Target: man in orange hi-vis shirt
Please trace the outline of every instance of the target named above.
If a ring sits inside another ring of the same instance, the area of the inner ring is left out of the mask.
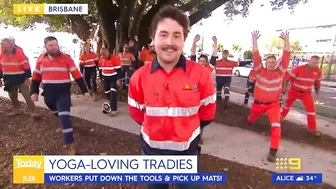
[[[264,68],[261,61],[261,57],[258,48],[257,41],[260,36],[259,31],[252,32],[253,46],[253,67],[256,74],[256,79],[254,93],[254,102],[251,108],[251,112],[247,119],[249,125],[253,124],[260,116],[266,113],[270,121],[271,125],[270,150],[267,160],[271,162],[275,161],[277,152],[279,147],[281,136],[280,111],[280,104],[279,100],[281,96],[283,81],[283,79],[289,64],[290,58],[289,33],[282,33],[280,37],[284,41],[283,54],[278,66],[275,56],[270,56],[266,58],[266,65]]]
[[[126,89],[128,88],[129,82],[129,78],[131,77],[133,70],[133,69],[135,62],[135,58],[131,52],[129,50],[129,46],[125,44],[123,48],[123,52],[118,54],[119,59],[120,57],[121,65],[121,71],[122,77],[121,75],[123,82],[123,88]]]
[[[156,56],[156,55],[155,51],[154,46],[152,41],[149,45],[149,49],[144,48],[140,55],[140,58],[141,60],[144,64],[145,65],[152,62]]]
[[[316,113],[315,106],[311,90],[314,87],[316,94],[316,99],[318,102],[321,82],[322,72],[318,67],[320,59],[320,56],[312,56],[308,64],[299,66],[287,72],[285,79],[284,86],[284,91],[286,92],[288,84],[290,83],[290,88],[287,96],[285,105],[282,110],[281,114],[281,118],[284,119],[288,113],[292,105],[296,99],[300,99],[304,105],[307,113],[308,132],[313,135],[320,136],[320,132],[316,131]]]

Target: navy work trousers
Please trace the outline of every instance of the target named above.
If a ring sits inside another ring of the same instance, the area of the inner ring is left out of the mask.
[[[70,94],[65,93],[65,94],[56,95],[52,96],[51,95],[47,95],[44,97],[45,103],[50,110],[51,110],[54,115],[58,117],[61,124],[63,130],[64,140],[65,144],[70,144],[74,142],[73,131],[73,130],[70,119],[70,113],[71,99]]]

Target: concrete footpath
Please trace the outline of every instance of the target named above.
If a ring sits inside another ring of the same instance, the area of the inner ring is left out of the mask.
[[[266,157],[269,147],[269,138],[257,133],[239,128],[231,127],[215,123],[210,124],[204,132],[205,141],[202,149],[204,153],[216,156],[220,158],[273,171],[275,171],[275,164],[267,162]],[[332,154],[306,145],[283,140],[281,146],[279,153],[279,157],[294,158],[301,158],[302,166],[301,164],[302,170],[299,172],[312,173],[322,173],[324,182],[336,187],[336,154]],[[119,102],[119,112],[118,116],[113,118],[101,113],[101,102],[85,101],[82,96],[72,96],[73,102],[73,106],[71,110],[71,115],[80,118],[95,122],[104,125],[136,134],[139,134],[140,127],[129,117],[127,104]],[[323,133],[328,133],[334,137],[336,137],[335,127],[330,126],[329,129],[323,129]],[[238,95],[232,94],[231,100],[234,102],[238,102],[240,97]],[[41,107],[45,107],[42,96],[36,104]],[[0,96],[8,98],[7,94],[0,90]],[[332,124],[332,120],[323,120],[323,124]],[[20,100],[24,99],[20,95]],[[318,120],[320,126],[321,119]],[[297,115],[291,115],[296,117]]]

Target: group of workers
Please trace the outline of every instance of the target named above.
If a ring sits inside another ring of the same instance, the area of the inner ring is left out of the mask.
[[[196,64],[196,44],[200,38],[199,34],[195,37],[193,43],[191,61],[183,56],[183,47],[188,34],[189,20],[180,10],[172,6],[164,6],[152,20],[151,35],[152,42],[147,49],[140,54],[136,48],[137,37],[124,46],[122,54],[114,55],[106,48],[101,49],[100,58],[92,51],[89,43],[84,43],[84,51],[80,58],[81,73],[70,56],[61,52],[56,37],[46,37],[44,43],[46,51],[38,59],[32,76],[28,59],[12,39],[6,38],[1,41],[2,52],[0,58],[0,77],[4,82],[5,89],[9,94],[14,107],[14,116],[18,113],[19,103],[17,99],[18,90],[24,96],[28,106],[32,112],[32,117],[36,116],[33,101],[37,101],[41,82],[43,83],[43,93],[45,104],[60,121],[68,154],[72,155],[76,154],[73,135],[73,131],[70,120],[70,108],[71,104],[70,91],[71,84],[70,73],[87,99],[96,98],[97,85],[96,80],[98,72],[104,83],[104,90],[110,101],[104,111],[114,116],[117,110],[117,95],[118,85],[128,88],[128,100],[130,116],[142,127],[140,131],[142,154],[151,155],[199,155],[202,130],[213,121],[215,114],[217,101],[222,100],[222,91],[224,87],[224,107],[228,108],[232,75],[232,69],[238,66],[237,62],[228,59],[229,53],[226,49],[222,54],[222,59],[218,60],[217,43],[217,38],[213,37],[213,53],[209,61],[207,55],[200,55]],[[318,98],[321,78],[321,71],[317,66],[320,60],[319,56],[312,56],[307,65],[300,66],[291,71],[287,71],[290,59],[289,32],[282,33],[280,37],[284,42],[282,58],[279,64],[275,56],[268,56],[264,66],[258,48],[259,32],[255,30],[252,34],[253,48],[253,69],[249,78],[251,88],[247,88],[254,98],[250,114],[247,118],[247,124],[251,125],[262,115],[266,113],[270,121],[271,130],[270,149],[267,160],[274,163],[279,146],[281,135],[281,120],[285,118],[292,104],[296,99],[300,99],[306,107],[309,132],[315,135],[320,135],[316,130],[315,108],[311,90],[314,86]],[[287,99],[281,112],[280,98],[282,93],[288,93]],[[196,185],[183,185],[182,188],[203,188]],[[165,186],[153,184],[150,188],[164,188]],[[133,64],[139,59],[143,61],[143,65]]]

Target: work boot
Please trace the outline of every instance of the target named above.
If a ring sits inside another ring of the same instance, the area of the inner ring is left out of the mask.
[[[66,145],[66,155],[76,155],[76,153],[75,144],[73,143]]]
[[[117,112],[118,111],[111,111],[110,114],[111,118],[112,117],[116,116]]]
[[[321,133],[319,131],[315,130],[308,130],[308,133],[314,136],[319,137],[321,136]]]
[[[267,158],[267,161],[272,162],[272,163],[276,161],[276,156],[277,150],[272,148],[270,148],[270,151]]]
[[[16,116],[20,114],[19,110],[15,109],[13,110],[9,113],[7,115],[11,117],[14,116]]]

